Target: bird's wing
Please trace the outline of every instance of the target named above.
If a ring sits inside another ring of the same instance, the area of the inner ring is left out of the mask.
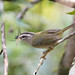
[[[57,41],[60,39],[57,35],[49,34],[44,34],[40,35],[36,35],[34,39],[32,40],[35,42],[32,42],[33,46],[38,47],[47,47],[48,45],[48,47],[52,45],[53,46],[56,42]]]
[[[41,33],[53,34],[58,32],[62,30],[63,29],[49,29],[51,30],[42,31]]]

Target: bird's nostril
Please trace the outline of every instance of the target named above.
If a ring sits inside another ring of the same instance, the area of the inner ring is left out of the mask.
[[[19,38],[17,37],[19,36],[15,36],[15,39]]]

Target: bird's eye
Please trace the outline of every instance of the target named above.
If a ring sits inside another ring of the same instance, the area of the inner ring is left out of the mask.
[[[22,38],[25,38],[25,36],[22,36]]]

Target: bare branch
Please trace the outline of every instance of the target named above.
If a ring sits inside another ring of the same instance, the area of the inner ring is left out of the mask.
[[[0,56],[3,52],[3,51],[2,49],[0,52]]]
[[[41,58],[39,63],[38,64],[37,68],[36,69],[33,74],[36,75],[39,69],[43,63],[45,59],[43,58]]]
[[[74,65],[70,68],[69,72],[69,75],[75,75],[75,57],[74,57],[72,65]]]
[[[58,41],[54,47],[64,41],[70,38],[75,35],[75,31],[70,34],[59,40]],[[46,55],[45,54],[44,58],[41,58],[39,63],[38,64],[38,65],[35,71],[34,70],[34,75],[36,75],[39,69],[44,62],[45,59],[44,59]]]
[[[35,0],[31,2],[30,1],[31,6],[28,6],[23,9],[17,16],[17,19],[22,19],[25,14],[31,7],[37,3],[38,3],[42,0]]]
[[[3,53],[4,65],[4,75],[8,75],[8,62],[7,51],[6,46],[5,33],[5,26],[4,22],[2,22],[1,27],[1,32],[2,44]]]
[[[75,1],[73,0],[49,0],[52,1],[57,2],[61,4],[63,4],[70,7],[75,8]]]

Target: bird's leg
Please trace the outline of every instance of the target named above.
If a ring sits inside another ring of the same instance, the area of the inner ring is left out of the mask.
[[[47,49],[49,50],[44,51],[42,56],[40,57],[46,59],[45,57],[49,52],[53,50],[53,46],[52,46]]]

